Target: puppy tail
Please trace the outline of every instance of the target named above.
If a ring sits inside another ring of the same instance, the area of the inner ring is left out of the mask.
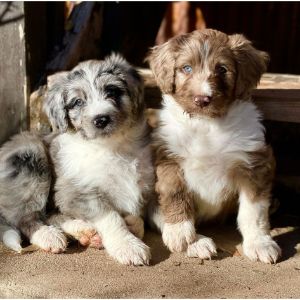
[[[0,224],[0,239],[4,244],[7,247],[19,253],[21,253],[22,249],[21,243],[21,239],[20,232],[12,227],[11,227],[8,225],[4,224]]]

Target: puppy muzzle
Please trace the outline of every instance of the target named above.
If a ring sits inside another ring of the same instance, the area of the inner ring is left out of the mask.
[[[202,108],[208,106],[210,103],[212,99],[212,97],[203,95],[197,95],[194,97],[194,101],[196,105]]]

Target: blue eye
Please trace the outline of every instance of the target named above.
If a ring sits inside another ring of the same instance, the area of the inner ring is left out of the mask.
[[[184,70],[182,71],[186,74],[188,74],[192,73],[192,67],[190,65],[185,65],[182,69]]]

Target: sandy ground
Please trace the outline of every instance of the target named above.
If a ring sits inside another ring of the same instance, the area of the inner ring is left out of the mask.
[[[0,298],[7,298],[300,298],[300,227],[295,226],[295,222],[291,225],[279,225],[273,233],[277,235],[276,239],[283,249],[283,258],[277,265],[266,265],[262,263],[252,262],[236,253],[232,255],[241,238],[232,225],[205,228],[200,232],[213,236],[220,249],[217,258],[209,261],[203,261],[186,257],[182,254],[172,254],[163,246],[161,238],[157,233],[147,232],[145,239],[146,243],[152,248],[152,266],[140,267],[122,266],[111,259],[104,250],[86,249],[79,246],[75,243],[71,245],[66,253],[57,255],[49,254],[39,251],[21,255],[14,253],[0,246]],[[296,225],[300,224],[299,219]]]

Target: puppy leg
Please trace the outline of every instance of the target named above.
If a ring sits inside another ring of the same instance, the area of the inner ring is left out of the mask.
[[[131,215],[127,215],[124,219],[127,226],[130,232],[140,239],[143,239],[144,235],[144,222],[142,218],[137,216]]]
[[[163,227],[157,210],[153,216],[156,216],[156,223],[162,227],[162,237],[165,244],[171,252],[178,252],[187,251],[188,256],[203,258],[209,258],[216,253],[216,247],[212,240],[203,236],[197,235],[194,223],[194,208],[193,195],[186,189],[186,185],[180,167],[175,161],[165,160],[157,166],[157,178],[156,191],[158,192],[159,196],[160,209],[162,213],[164,221]]]
[[[72,238],[78,240],[80,244],[84,246],[88,246],[99,249],[103,248],[102,241],[101,237],[100,237],[92,223],[79,219],[75,219],[65,215],[59,213],[51,216],[46,220],[49,225],[53,225],[61,229],[65,233]]]
[[[102,216],[100,216],[96,219],[94,223],[99,232],[101,232],[104,247],[110,255],[122,264],[129,265],[148,265],[151,257],[150,251],[149,247],[145,244],[138,238],[129,231],[123,218],[115,211],[111,209],[106,209],[105,212],[102,212]]]
[[[24,235],[28,237],[31,243],[36,245],[47,252],[58,253],[65,251],[67,244],[66,238],[64,234],[57,228],[53,226],[48,226],[43,223],[40,219],[39,214],[35,212],[22,218],[18,226]]]
[[[70,193],[65,193],[66,185],[64,190],[58,190],[56,194],[56,202],[63,214],[68,214],[75,218],[86,220],[92,223],[102,238],[102,243],[108,254],[121,263],[128,265],[144,265],[149,264],[150,256],[150,251],[148,246],[143,243],[140,239],[135,236],[129,231],[123,218],[117,211],[107,203],[105,194],[88,192],[83,193],[75,190],[71,184],[69,187]]]
[[[243,237],[243,250],[245,255],[250,259],[254,261],[258,260],[265,263],[276,263],[281,254],[281,250],[277,244],[270,235],[269,228],[269,217],[268,219],[269,202],[267,198],[254,197],[243,191],[240,193],[239,200],[238,225]]]

